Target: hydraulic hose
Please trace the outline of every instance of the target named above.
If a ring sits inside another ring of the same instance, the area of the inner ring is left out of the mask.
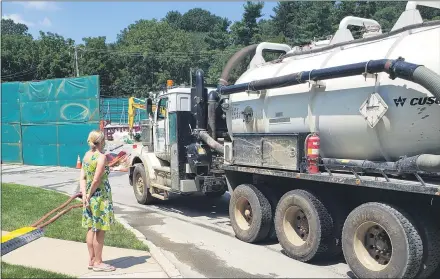
[[[421,65],[405,62],[403,58],[393,60],[384,59],[378,60],[373,60],[357,63],[338,66],[295,73],[277,77],[264,79],[233,85],[220,87],[217,91],[223,95],[228,95],[245,91],[250,90],[254,91],[284,87],[301,84],[310,81],[314,81],[331,79],[359,75],[366,73],[372,74],[376,73],[385,72],[389,74],[391,79],[399,78],[415,82],[419,84],[428,90],[439,100],[440,98],[440,76],[434,72]]]

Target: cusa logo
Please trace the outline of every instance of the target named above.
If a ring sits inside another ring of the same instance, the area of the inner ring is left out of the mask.
[[[435,97],[415,97],[410,100],[409,103],[410,106],[420,106],[436,104],[440,104],[440,100],[439,100]],[[404,106],[407,100],[407,98],[402,98],[401,96],[398,98],[393,100],[396,106],[397,107],[401,106],[402,107]]]

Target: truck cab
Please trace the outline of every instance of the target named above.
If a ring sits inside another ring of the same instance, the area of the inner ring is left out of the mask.
[[[150,118],[141,121],[141,135],[142,147],[133,150],[129,175],[129,181],[133,188],[137,201],[142,204],[149,204],[156,199],[167,200],[169,193],[188,195],[198,193],[203,193],[207,196],[222,196],[227,190],[226,182],[221,170],[214,168],[212,163],[215,156],[205,144],[197,139],[193,132],[196,128],[195,112],[192,106],[192,102],[195,88],[187,87],[176,87],[168,89],[156,99],[156,108],[153,112],[148,104],[153,104],[147,100],[147,114]],[[206,88],[205,90],[216,90],[216,88]]]

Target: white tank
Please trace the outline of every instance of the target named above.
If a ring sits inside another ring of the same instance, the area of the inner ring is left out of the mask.
[[[319,132],[321,141],[321,156],[326,157],[354,159],[384,160],[393,161],[404,155],[409,156],[427,153],[440,155],[440,102],[428,91],[418,84],[400,79],[390,80],[387,73],[379,73],[377,79],[360,76],[341,78],[323,81],[325,88],[304,84],[269,90],[260,94],[242,92],[230,95],[230,108],[227,112],[228,128],[232,135],[239,133],[284,133]],[[249,69],[237,80],[237,84],[299,72],[379,59],[396,59],[402,56],[407,62],[424,65],[440,75],[440,25],[409,30],[395,35],[369,42],[351,44],[310,54],[298,55],[284,59],[281,63],[270,63],[258,64],[251,62]],[[374,93],[382,98],[385,105],[379,105],[379,111],[372,115],[377,117],[377,123],[369,123],[361,111],[361,106]],[[404,12],[396,25],[404,26],[407,18],[421,21],[420,15],[414,4],[412,9]],[[257,50],[253,61],[261,61],[260,50],[265,48],[286,49],[287,45],[281,45],[264,43]],[[248,122],[244,121],[242,112],[249,106],[253,112],[253,118]],[[332,40],[346,41],[351,39],[338,30]],[[407,22],[407,26],[415,22]]]

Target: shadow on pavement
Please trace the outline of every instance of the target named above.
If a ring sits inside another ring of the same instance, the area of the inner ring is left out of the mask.
[[[227,217],[229,220],[229,202],[230,196],[227,191],[222,197],[215,198],[211,198],[207,197],[202,194],[197,194],[189,196],[175,195],[170,195],[169,200],[165,201],[159,201],[155,203],[155,206],[161,210],[175,213],[183,215],[189,217],[196,217],[205,216],[211,219],[222,218]]]
[[[122,269],[129,268],[133,266],[142,264],[146,263],[150,256],[143,256],[137,257],[129,256],[127,257],[123,257],[107,261],[104,261],[105,263],[113,266],[117,268]]]

